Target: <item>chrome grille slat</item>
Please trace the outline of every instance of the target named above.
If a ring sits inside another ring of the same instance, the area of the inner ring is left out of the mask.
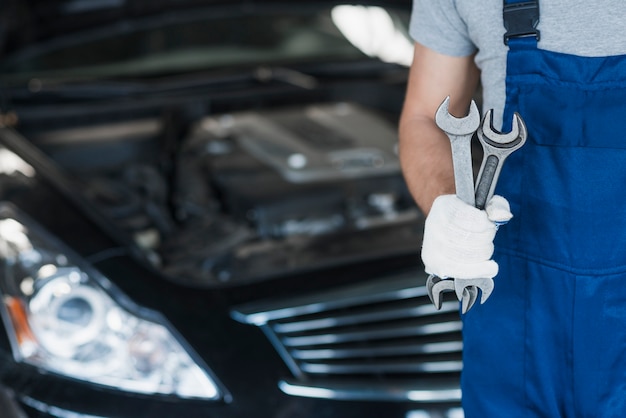
[[[413,272],[379,278],[366,283],[295,298],[261,302],[239,307],[231,315],[239,321],[261,327],[293,373],[295,380],[287,378],[278,384],[285,393],[325,398],[408,400],[419,402],[444,401],[455,402],[460,400],[459,377],[462,367],[462,326],[459,316],[459,303],[450,297],[437,312],[428,298],[425,286],[426,277],[423,273]]]
[[[426,383],[414,380],[409,382],[393,380],[383,383],[375,381],[365,381],[361,379],[345,382],[338,382],[326,379],[319,379],[315,382],[301,382],[290,379],[285,379],[279,382],[279,386],[282,391],[290,395],[299,396],[348,400],[370,400],[428,402],[428,403],[439,402],[452,403],[460,401],[461,393],[457,379],[453,378],[444,378],[437,381]]]
[[[385,363],[381,362],[374,364],[334,364],[302,363],[301,368],[305,373],[318,374],[355,374],[372,373],[376,374],[383,373],[403,374],[418,373],[435,373],[460,372],[463,364],[459,361],[441,361],[439,362],[433,361],[431,362],[424,362],[414,363],[410,362],[394,363]]]
[[[416,336],[449,333],[457,331],[461,331],[461,324],[457,321],[452,322],[438,323],[424,325],[393,327],[387,327],[364,331],[351,331],[342,333],[338,332],[296,337],[282,337],[283,344],[288,347],[298,347],[361,341],[376,340],[390,338],[412,337]]]
[[[291,356],[296,359],[301,360],[343,359],[365,357],[386,357],[425,354],[437,354],[458,352],[462,350],[462,341],[448,341],[450,342],[426,343],[414,343],[401,345],[401,344],[367,348],[354,348],[334,349],[330,348],[322,349],[315,349],[301,350],[303,349],[290,350]]]
[[[367,313],[363,313],[348,315],[341,315],[331,318],[317,319],[305,321],[298,321],[286,323],[276,323],[274,326],[275,331],[279,333],[291,333],[350,325],[371,322],[380,322],[390,320],[423,316],[438,315],[445,313],[454,312],[458,311],[458,303],[452,302],[444,302],[439,311],[431,304],[418,306],[408,309],[373,309]]]
[[[242,322],[260,326],[270,321],[310,314],[359,305],[367,305],[381,302],[417,298],[423,298],[428,301],[427,291],[424,286],[416,286],[418,281],[415,274],[405,274],[388,283],[370,283],[336,291],[325,292],[300,298],[289,299],[282,302],[273,301],[268,303],[252,304],[239,307],[232,311],[233,318]]]

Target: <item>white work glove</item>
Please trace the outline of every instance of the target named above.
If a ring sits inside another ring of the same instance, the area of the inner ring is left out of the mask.
[[[480,210],[462,201],[455,195],[442,195],[435,199],[425,223],[422,251],[422,259],[424,263],[426,273],[435,275],[441,278],[457,278],[462,279],[485,278],[492,278],[498,274],[498,264],[491,259],[494,249],[493,243],[498,225],[505,223],[512,218],[508,201],[501,196],[495,195],[487,204],[485,210]]]

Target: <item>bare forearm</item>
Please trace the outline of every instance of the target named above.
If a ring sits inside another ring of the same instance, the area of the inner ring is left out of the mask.
[[[438,195],[455,193],[452,162],[449,142],[446,136],[434,123],[430,118],[410,117],[405,115],[402,119],[400,125],[400,160],[405,179],[412,195],[418,205],[427,214],[434,200]]]
[[[400,143],[400,158],[404,175],[413,198],[427,215],[435,198],[441,195],[455,193],[450,143],[446,135],[436,125],[434,119],[437,108],[446,96],[450,97],[449,111],[457,117],[465,116],[478,82],[479,72],[474,63],[473,56],[461,57],[453,57],[442,55],[416,43],[414,60],[410,73],[405,102],[399,127]]]

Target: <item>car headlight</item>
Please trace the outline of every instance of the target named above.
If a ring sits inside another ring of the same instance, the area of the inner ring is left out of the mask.
[[[194,360],[194,356],[163,318],[155,313],[134,305],[109,281],[39,226],[27,219],[15,207],[5,204],[0,206],[0,291],[2,298],[2,317],[9,334],[15,359],[61,375],[135,393],[176,395],[183,398],[222,399],[223,394],[216,381],[207,370]]]

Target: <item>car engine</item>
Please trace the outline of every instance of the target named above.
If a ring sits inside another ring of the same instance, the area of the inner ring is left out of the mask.
[[[152,262],[170,276],[194,285],[210,286],[251,281],[336,264],[347,263],[415,251],[420,241],[420,213],[412,201],[401,175],[397,152],[397,132],[393,124],[374,111],[357,104],[340,102],[256,111],[243,111],[203,117],[193,123],[176,149],[171,167],[134,160],[118,167],[89,174],[84,182],[86,195],[123,229],[130,233]]]

